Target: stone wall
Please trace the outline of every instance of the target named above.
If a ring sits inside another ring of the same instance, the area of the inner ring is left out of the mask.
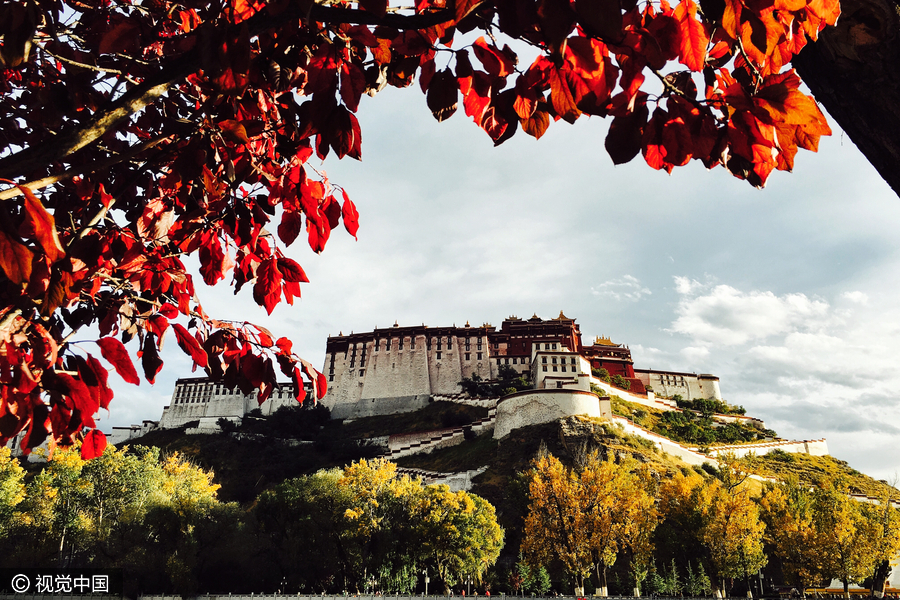
[[[828,455],[827,441],[823,438],[816,440],[790,441],[778,441],[748,444],[741,444],[725,446],[717,446],[709,448],[709,454],[719,456],[728,452],[739,458],[749,454],[764,455],[774,450],[779,450],[789,453],[803,453],[815,456],[823,456]]]
[[[354,418],[419,410],[430,395],[454,395],[462,391],[459,383],[463,378],[477,375],[483,379],[496,378],[496,367],[490,359],[487,336],[471,336],[468,350],[465,345],[465,338],[460,336],[440,336],[441,344],[434,337],[429,348],[426,335],[423,333],[390,337],[382,336],[372,341],[351,344],[346,352],[327,352],[323,372],[328,373],[330,378],[328,392],[321,402],[330,409],[334,418]],[[411,401],[410,405],[403,405],[403,399]]]
[[[712,398],[722,400],[718,377],[707,374],[699,374],[669,371],[661,371],[642,369],[635,369],[635,376],[643,383],[645,387],[649,386],[657,395],[670,397],[676,395],[682,396],[685,400],[704,399]]]
[[[515,429],[531,425],[555,421],[569,416],[580,415],[594,417],[613,418],[608,398],[602,400],[592,393],[579,390],[559,389],[545,389],[519,392],[504,397],[498,404],[493,437],[497,439],[503,438]]]
[[[235,420],[243,418],[250,411],[259,408],[263,415],[270,415],[283,406],[295,406],[299,403],[294,397],[292,384],[286,383],[275,389],[272,394],[261,406],[258,402],[258,395],[256,391],[246,396],[238,389],[226,389],[222,383],[202,378],[178,379],[169,405],[164,407],[159,423],[161,429],[181,427],[190,422],[199,420],[213,423],[220,418]],[[307,394],[311,393],[311,389],[306,388]]]
[[[366,417],[389,414],[397,414],[405,412],[412,412],[426,407],[430,401],[430,396],[426,394],[418,395],[382,398],[369,398],[337,403],[330,407],[332,419],[356,419]]]

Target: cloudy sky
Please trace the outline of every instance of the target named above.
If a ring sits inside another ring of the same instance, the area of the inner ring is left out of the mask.
[[[900,372],[900,300],[895,292],[900,274],[900,201],[840,130],[822,141],[819,154],[800,151],[793,174],[774,172],[765,190],[756,190],[718,168],[708,172],[697,163],[668,174],[651,170],[640,157],[625,166],[614,166],[602,146],[608,121],[583,118],[573,126],[559,121],[539,142],[521,132],[498,148],[461,111],[440,125],[433,119],[417,86],[407,90],[387,90],[362,102],[363,160],[312,162],[347,190],[361,213],[358,242],[341,230],[334,232],[324,253],[315,256],[300,240],[287,252],[303,265],[311,280],[294,308],[281,304],[270,318],[253,304],[249,289],[235,298],[228,289],[200,289],[201,300],[210,315],[256,321],[295,339],[294,349],[318,366],[323,363],[326,336],[392,325],[499,324],[507,315],[554,317],[562,310],[579,322],[586,342],[600,334],[631,347],[636,366],[713,373],[720,377],[723,394],[787,438],[826,439],[833,455],[878,478],[890,478],[900,471]],[[118,394],[105,427],[159,418],[176,377],[190,375],[190,364],[171,341],[164,350],[165,368],[155,386],[116,386]]]

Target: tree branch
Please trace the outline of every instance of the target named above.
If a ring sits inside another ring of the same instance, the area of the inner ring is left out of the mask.
[[[0,160],[0,178],[15,179],[28,173],[45,167],[89,145],[150,104],[165,93],[176,83],[199,67],[199,52],[193,51],[174,60],[156,76],[127,91],[106,110],[95,113],[84,125],[66,133],[62,133],[47,140],[36,146],[30,147]]]
[[[170,88],[201,67],[201,51],[197,47],[183,54],[170,58],[158,73],[125,93],[106,109],[97,112],[84,124],[68,132],[56,135],[36,145],[22,150],[0,160],[0,178],[15,180],[64,158],[93,143],[167,92]],[[404,15],[389,13],[382,17],[362,10],[316,4],[293,3],[290,8],[273,17],[264,10],[245,22],[252,37],[270,30],[281,28],[295,20],[354,24],[383,25],[404,29],[421,29],[447,22],[453,19],[453,13],[446,9],[422,14]]]
[[[108,159],[91,164],[74,167],[56,175],[52,175],[41,179],[21,184],[22,187],[34,190],[42,189],[56,183],[69,180],[77,176],[95,172],[127,160],[148,149],[152,148],[174,134],[168,134],[154,138],[143,143],[131,147],[124,153],[111,156]],[[13,187],[0,192],[0,201],[13,198],[24,193],[17,187]]]

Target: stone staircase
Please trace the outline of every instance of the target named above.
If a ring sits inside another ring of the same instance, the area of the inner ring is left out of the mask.
[[[427,453],[439,448],[449,447],[459,444],[464,440],[465,430],[470,429],[476,433],[493,429],[496,417],[496,407],[489,409],[488,416],[464,426],[422,433],[413,441],[391,448],[382,456],[386,459],[392,460],[406,456],[423,452]]]

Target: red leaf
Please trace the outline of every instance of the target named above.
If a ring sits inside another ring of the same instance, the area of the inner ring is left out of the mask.
[[[172,327],[176,336],[176,341],[183,351],[191,357],[197,365],[204,368],[208,366],[208,357],[205,351],[195,337],[191,334],[181,325],[173,322]]]
[[[292,351],[292,343],[289,339],[285,337],[280,337],[275,343],[279,350],[279,354],[290,355]]]
[[[458,81],[448,67],[434,75],[428,88],[426,100],[428,106],[436,120],[440,122],[450,117],[456,112],[458,104],[459,89],[459,85]]]
[[[272,258],[268,258],[261,263],[257,270],[257,278],[253,290],[254,299],[259,305],[264,306],[270,315],[279,302],[281,297],[282,275],[278,269],[276,259]]]
[[[99,403],[82,380],[77,379],[66,373],[57,373],[58,379],[62,381],[67,389],[65,395],[72,399],[76,408],[81,414],[82,422],[88,426],[93,426],[93,420],[92,416],[99,410]]]
[[[10,281],[17,285],[21,285],[26,282],[31,278],[33,253],[25,246],[4,233],[0,230],[0,266]]]
[[[455,20],[459,22],[482,4],[485,0],[455,0]]]
[[[277,266],[285,281],[300,283],[310,283],[304,271],[301,266],[290,258],[281,257],[277,259]]]
[[[218,123],[218,125],[226,140],[236,143],[246,144],[250,142],[247,132],[244,126],[241,122],[234,120],[225,120]]]
[[[642,104],[632,113],[615,117],[612,122],[605,142],[605,146],[615,165],[622,164],[629,162],[641,151],[644,127],[647,123],[648,111],[646,104]]]
[[[345,190],[342,190],[344,201],[342,210],[344,225],[347,231],[357,239],[358,223],[359,214],[353,202],[349,198]]]
[[[107,445],[107,438],[99,429],[93,429],[85,435],[82,445],[81,452],[81,458],[84,460],[90,460],[102,456]]]
[[[93,355],[87,355],[87,362],[88,365],[97,379],[100,408],[108,409],[109,403],[113,398],[113,393],[108,384],[108,373],[105,367]]]
[[[328,221],[330,230],[337,227],[340,221],[341,215],[341,206],[333,195],[330,195],[324,202],[322,209],[322,211]]]
[[[158,313],[164,316],[169,319],[173,319],[177,317],[179,313],[177,308],[170,303],[166,302],[161,305],[158,310]]]
[[[55,262],[66,255],[58,237],[54,217],[50,215],[30,189],[18,185],[25,197],[25,208],[34,231],[36,239],[44,250],[51,263]]]
[[[317,211],[315,218],[307,218],[306,224],[308,236],[308,241],[311,248],[317,253],[322,252],[330,236],[330,229],[326,218],[321,213],[321,211]]]
[[[245,21],[264,8],[265,4],[265,0],[230,0],[229,4],[230,6],[230,17],[236,24]]]
[[[513,71],[514,66],[509,57],[495,46],[489,45],[483,36],[475,41],[472,48],[476,56],[490,75],[494,77],[506,77]]]
[[[344,103],[351,111],[356,112],[358,108],[360,99],[362,94],[366,88],[365,73],[354,63],[343,62],[341,65],[340,94]]]
[[[286,246],[292,245],[302,229],[302,218],[299,212],[285,210],[282,216],[281,222],[278,226],[277,231],[279,237]]]
[[[549,126],[549,115],[546,111],[538,110],[527,119],[521,121],[522,129],[530,135],[538,139],[544,134]]]
[[[102,357],[111,363],[119,376],[128,383],[139,385],[140,381],[137,374],[132,361],[125,347],[118,339],[111,337],[105,337],[97,340],[97,344],[100,346]]]
[[[679,61],[693,71],[697,72],[702,71],[706,60],[706,52],[709,41],[709,37],[703,24],[697,18],[697,7],[693,0],[681,0],[674,13],[675,18],[680,22],[679,53]]]
[[[168,319],[159,313],[146,320],[145,324],[146,328],[159,338],[162,339],[163,336],[169,325]]]

